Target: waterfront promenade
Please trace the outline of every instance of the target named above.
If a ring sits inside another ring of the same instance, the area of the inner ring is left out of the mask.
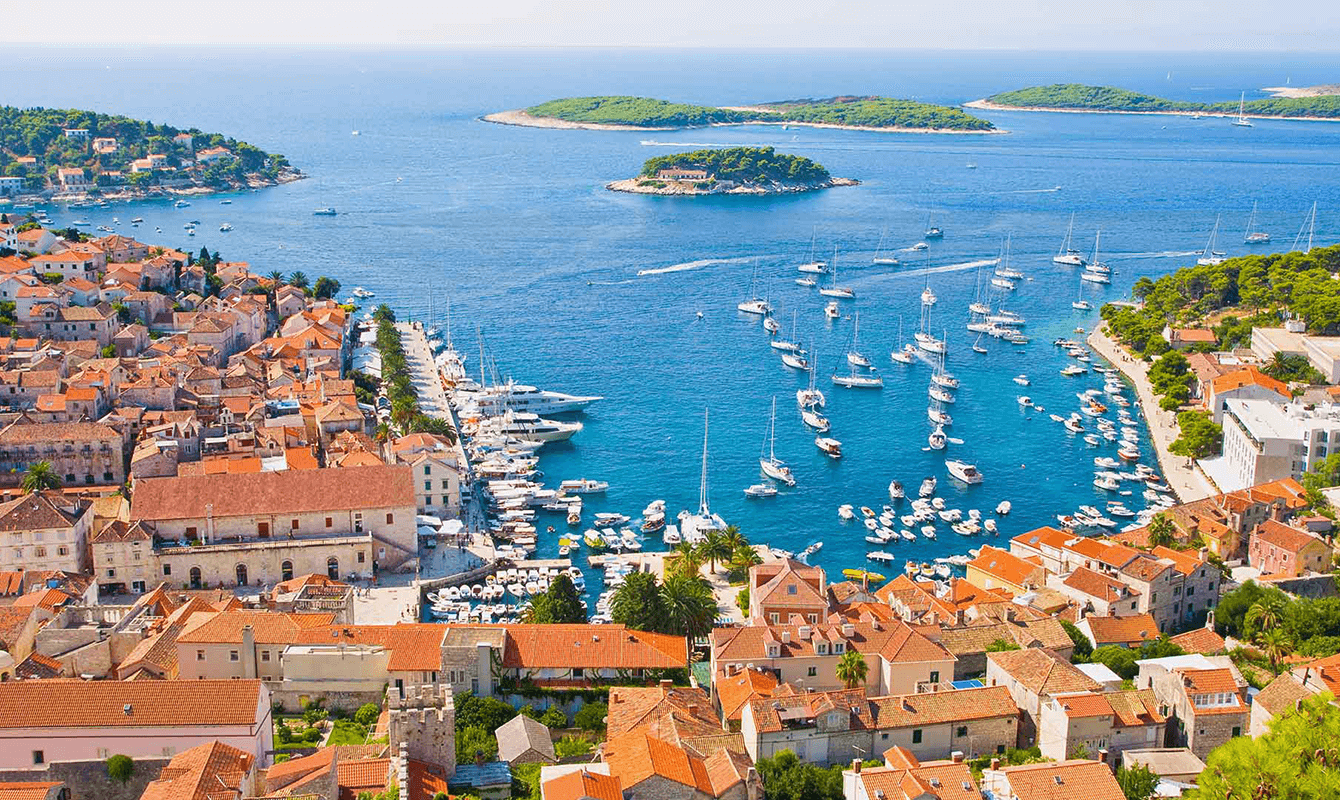
[[[1171,454],[1168,449],[1179,433],[1176,421],[1176,412],[1161,410],[1147,378],[1148,364],[1127,354],[1123,348],[1104,333],[1101,324],[1087,338],[1088,345],[1122,372],[1136,387],[1138,399],[1156,449],[1156,455],[1161,473],[1180,501],[1184,503],[1216,494],[1216,490],[1190,459]]]

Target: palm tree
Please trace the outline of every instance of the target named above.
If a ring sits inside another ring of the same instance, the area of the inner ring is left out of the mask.
[[[374,437],[377,442],[384,443],[392,437],[392,432],[390,426],[383,422],[377,426]]]
[[[715,573],[718,560],[724,561],[730,557],[732,551],[722,534],[717,531],[709,531],[706,535],[704,541],[698,545],[698,551],[699,557],[709,560],[711,572]]]
[[[667,577],[661,588],[661,596],[664,609],[665,632],[683,635],[691,639],[706,636],[711,630],[716,617],[718,608],[711,586],[702,577],[677,574]]]
[[[848,649],[839,660],[835,670],[837,679],[843,682],[848,689],[865,684],[868,672],[868,666],[862,655],[854,649]]]
[[[284,282],[284,276],[282,272],[275,270],[268,273],[267,277],[271,284],[271,288],[277,288]]]
[[[1269,601],[1258,601],[1249,608],[1244,617],[1244,627],[1249,628],[1255,627],[1258,636],[1277,629],[1281,622],[1281,611],[1277,603]]]
[[[301,271],[295,271],[290,276],[288,280],[289,285],[302,289],[306,289],[309,284],[309,280],[305,273]]]
[[[675,545],[672,551],[675,556],[674,569],[675,573],[688,576],[698,575],[701,565],[701,559],[695,546],[688,542],[682,541]]]
[[[62,484],[61,477],[54,471],[50,461],[37,461],[29,466],[25,472],[21,486],[25,492],[32,493],[48,490],[55,490],[60,488]]]
[[[749,547],[748,539],[743,535],[737,526],[733,525],[729,525],[722,533],[722,537],[726,542],[732,551],[737,550],[742,547]]]
[[[1174,543],[1177,532],[1176,526],[1166,513],[1161,512],[1154,515],[1148,525],[1149,534],[1148,540],[1150,547],[1168,547]]]
[[[1279,628],[1275,628],[1262,633],[1258,638],[1258,644],[1270,660],[1272,669],[1277,675],[1279,671],[1279,662],[1293,652],[1294,646],[1292,639],[1286,632]]]

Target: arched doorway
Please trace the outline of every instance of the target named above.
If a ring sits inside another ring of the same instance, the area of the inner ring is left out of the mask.
[[[201,588],[202,582],[202,575],[200,567],[192,567],[189,571],[189,582],[190,588],[195,589]]]
[[[327,573],[329,578],[338,580],[339,576],[339,566],[338,559],[333,556],[328,558],[327,563]]]
[[[281,563],[281,581],[287,581],[293,579],[293,562],[286,560]]]
[[[238,564],[235,569],[236,579],[237,586],[246,586],[248,583],[248,576],[247,569],[245,564]]]

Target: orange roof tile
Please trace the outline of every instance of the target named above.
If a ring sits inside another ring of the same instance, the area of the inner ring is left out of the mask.
[[[1059,658],[1047,651],[1035,648],[1013,651],[992,652],[986,654],[987,659],[1030,692],[1038,695],[1101,690],[1102,686],[1068,662]]]
[[[1258,525],[1253,535],[1257,538],[1279,548],[1296,555],[1310,545],[1318,545],[1326,546],[1325,542],[1315,535],[1296,529],[1272,519],[1268,519]]]
[[[502,660],[505,668],[541,669],[546,668],[681,668],[686,666],[688,659],[687,641],[684,637],[629,629],[622,625],[564,624],[550,625],[523,625],[507,626],[508,634]]]
[[[991,686],[987,687],[876,698],[871,698],[870,703],[874,710],[874,726],[881,729],[911,727],[940,724],[957,720],[967,721],[1018,716],[1018,709],[1007,686]]]
[[[1170,642],[1180,647],[1185,651],[1189,653],[1215,654],[1223,652],[1227,646],[1224,638],[1211,629],[1201,627],[1177,635],[1170,638]]]
[[[1130,589],[1126,585],[1107,576],[1079,566],[1063,581],[1064,585],[1090,596],[1107,602],[1111,602],[1122,599],[1130,593]]]
[[[0,800],[45,800],[53,789],[64,786],[64,782],[44,782],[22,781],[0,783]]]
[[[980,548],[978,557],[968,563],[968,569],[975,569],[993,576],[1014,586],[1027,587],[1038,570],[1038,565],[1013,555],[1007,551],[985,545]]]
[[[737,720],[741,718],[743,707],[751,700],[770,697],[779,684],[773,672],[767,670],[745,669],[734,675],[728,676],[720,672],[714,677],[713,686],[724,717],[728,720]]]
[[[1110,767],[1099,761],[1073,760],[1060,762],[1032,764],[1005,768],[1003,772],[1008,778],[1011,792],[1016,800],[1103,800],[1125,800],[1125,795],[1116,780]]]
[[[258,709],[260,682],[255,680],[225,680],[175,681],[145,683],[57,679],[32,682],[0,683],[0,707],[7,710],[0,718],[0,728],[170,727],[199,725],[252,726],[268,709]]]
[[[1217,394],[1250,385],[1256,385],[1274,392],[1284,398],[1288,398],[1290,394],[1287,385],[1283,382],[1269,376],[1252,364],[1244,368],[1219,376],[1212,381],[1212,391]]]
[[[1126,617],[1112,617],[1092,615],[1085,618],[1098,647],[1106,644],[1123,644],[1129,646],[1138,646],[1144,642],[1158,639],[1159,629],[1151,614],[1145,613]]]
[[[543,786],[543,796],[548,800],[582,800],[582,798],[592,798],[596,800],[623,800],[621,784],[618,777],[591,772],[583,768],[549,780]]]

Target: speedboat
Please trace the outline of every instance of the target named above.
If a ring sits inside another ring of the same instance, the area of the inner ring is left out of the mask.
[[[840,441],[829,437],[817,436],[814,441],[816,446],[827,455],[832,458],[840,458],[842,454]]]
[[[914,251],[922,251],[927,250],[929,246],[926,242],[922,241],[917,243],[913,245],[910,249]]]
[[[1011,512],[1012,505],[1010,501],[1006,500],[998,504],[995,509],[995,513],[1002,515],[1007,515]]]
[[[229,232],[233,230],[233,226],[228,223],[223,223],[218,230],[221,232]]]
[[[1016,398],[1018,404],[1022,407],[1029,407],[1033,405],[1033,402],[1030,397],[1025,395],[1021,395]]]
[[[754,498],[765,498],[777,496],[778,492],[776,487],[769,483],[760,483],[749,486],[743,491],[747,497]]]
[[[1023,386],[1027,386],[1031,383],[1028,377],[1023,374],[1015,376],[1012,380],[1017,384]]]
[[[836,319],[840,317],[841,313],[838,305],[835,300],[825,305],[824,312],[825,316],[830,319]]]
[[[796,284],[808,288],[814,288],[817,284],[813,278],[801,277],[794,280]]]
[[[905,492],[904,488],[900,482],[896,480],[892,480],[889,484],[888,488],[888,492],[891,500],[898,501],[905,498]]]
[[[853,506],[849,504],[844,504],[838,508],[838,515],[841,520],[848,521],[854,519],[855,515],[853,510]]]
[[[920,485],[918,495],[923,498],[929,497],[935,493],[937,483],[937,479],[933,476],[929,476],[923,480]]]
[[[336,216],[337,212],[335,208],[331,207],[321,207],[323,208],[318,208],[313,211],[313,215],[322,216]]]
[[[576,479],[574,480],[565,480],[560,482],[559,487],[560,492],[572,494],[603,493],[608,490],[609,486],[608,482],[588,479]]]
[[[954,460],[948,460],[946,463],[946,468],[953,477],[968,484],[977,484],[983,482],[983,476],[974,465],[965,462]]]

